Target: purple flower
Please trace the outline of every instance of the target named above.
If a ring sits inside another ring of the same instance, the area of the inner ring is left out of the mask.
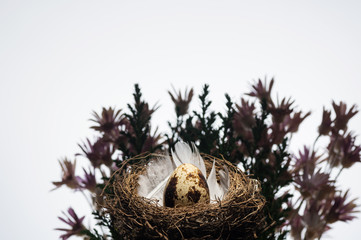
[[[294,172],[297,173],[302,169],[303,169],[304,173],[309,174],[313,174],[317,162],[320,158],[320,156],[316,156],[316,154],[314,151],[310,152],[309,147],[308,149],[305,145],[303,151],[304,152],[299,151],[299,157],[295,157]]]
[[[353,109],[356,108],[356,105],[354,105],[350,108],[348,112],[346,114],[347,105],[341,101],[338,106],[335,102],[332,102],[332,105],[336,114],[336,117],[334,121],[334,126],[336,130],[346,130],[347,128],[348,121],[359,111]]]
[[[291,114],[293,110],[291,107],[294,102],[295,101],[291,101],[291,99],[286,100],[284,97],[281,102],[281,104],[279,104],[276,106],[272,106],[269,108],[269,112],[270,112],[273,118],[273,122],[276,123],[282,123],[285,117]]]
[[[297,132],[300,124],[304,121],[303,120],[311,114],[311,112],[308,112],[302,116],[301,117],[302,112],[301,111],[293,114],[293,116],[286,116],[285,121],[287,128],[287,132],[292,133]]]
[[[75,175],[76,160],[74,160],[74,163],[73,163],[66,158],[62,161],[59,161],[62,171],[62,180],[57,182],[52,182],[56,187],[57,188],[62,187],[60,186],[65,185],[72,189],[78,189],[79,187],[79,183],[77,178]]]
[[[177,93],[175,89],[173,87],[174,94],[175,92],[174,96],[169,90],[168,92],[172,100],[175,105],[175,109],[177,116],[182,116],[188,113],[189,105],[192,99],[193,95],[193,89],[192,89],[188,92],[186,88],[184,95],[184,99],[182,96],[180,91]],[[177,97],[174,97],[175,96]]]
[[[152,135],[147,136],[147,137],[142,148],[142,152],[144,152],[153,151],[158,145],[159,147],[159,142],[161,139],[162,138],[160,134],[157,134],[157,132],[158,128],[157,128]]]
[[[307,230],[305,234],[306,235],[305,239],[312,239],[319,238],[325,230],[326,225],[324,220],[321,214],[320,213],[322,206],[317,203],[319,202],[315,201],[311,201],[306,205],[302,219],[304,223],[307,227]]]
[[[84,216],[79,219],[73,208],[70,207],[68,210],[68,214],[71,216],[69,217],[68,218],[64,212],[63,213],[67,218],[68,219],[61,218],[63,217],[58,217],[60,220],[67,224],[71,227],[70,229],[60,228],[56,228],[55,230],[65,231],[65,233],[59,237],[63,240],[65,240],[72,236],[83,236],[82,231],[86,230],[86,229],[82,223],[85,217],[86,216]]]
[[[97,126],[90,127],[100,132],[109,133],[113,131],[116,130],[119,125],[121,120],[121,116],[119,115],[121,111],[121,110],[114,111],[116,110],[110,107],[108,109],[104,108],[102,108],[102,112],[101,116],[97,113],[94,110],[93,114],[94,118],[90,120],[98,124],[97,125]]]
[[[318,129],[320,135],[328,135],[328,134],[332,128],[331,125],[332,124],[331,117],[331,112],[324,109],[323,108],[323,113],[322,120],[321,124]]]
[[[87,139],[87,146],[84,142],[83,145],[78,144],[79,148],[80,147],[84,154],[95,168],[99,167],[102,164],[104,164],[110,168],[113,162],[112,156],[115,151],[114,147],[113,147],[112,143],[103,140],[103,139],[99,138],[94,144],[91,143],[89,139]]]
[[[356,199],[354,199],[351,201],[347,203],[346,202],[348,192],[347,190],[344,196],[338,196],[334,197],[333,202],[329,211],[327,215],[326,216],[326,221],[329,223],[333,223],[337,221],[343,221],[345,222],[351,220],[355,218],[356,217],[351,215],[351,214],[357,212],[355,209],[358,206],[354,203]]]
[[[330,142],[327,147],[328,153],[328,157],[327,161],[328,161],[331,167],[336,167],[340,165],[342,156],[341,150],[342,146],[342,139],[343,137],[336,132],[334,131],[332,131],[332,133],[330,137]]]
[[[318,172],[311,174],[310,174],[303,172],[303,174],[296,176],[294,181],[297,185],[296,187],[300,192],[304,198],[307,198],[313,196],[317,196],[319,192],[325,190],[329,189],[330,184],[329,175],[324,173],[321,173],[320,170]]]
[[[361,157],[360,154],[361,150],[361,146],[355,145],[355,137],[350,134],[352,133],[349,133],[346,137],[342,136],[335,132],[333,132],[331,136],[331,139],[329,144],[327,148],[329,152],[329,156],[328,161],[332,167],[339,166],[341,163],[344,168],[348,168],[352,166],[354,163],[359,162],[361,161]]]
[[[272,131],[271,130],[270,138],[272,143],[275,144],[279,144],[283,141],[285,136],[287,133],[287,125],[283,122],[281,123],[273,122],[271,126],[270,127]]]
[[[357,162],[361,162],[360,156],[361,148],[360,146],[356,146],[355,143],[355,137],[351,136],[351,134],[348,134],[344,139],[343,137],[342,146],[342,154],[343,156],[341,160],[341,163],[344,168],[348,168],[352,166],[353,164]]]
[[[252,91],[246,95],[257,97],[261,102],[265,101],[268,107],[273,105],[273,102],[271,98],[271,91],[274,83],[274,79],[271,79],[270,83],[267,89],[267,80],[264,81],[264,85],[260,79],[259,79],[257,84],[252,85]]]
[[[95,171],[93,173],[90,168],[89,170],[89,174],[83,167],[84,174],[84,178],[78,177],[77,176],[78,180],[81,189],[87,189],[92,192],[95,193],[96,188],[97,184],[96,182]]]
[[[301,240],[301,235],[303,228],[304,230],[304,225],[302,219],[302,217],[297,213],[299,212],[294,211],[294,215],[292,217],[289,221],[289,224],[291,228],[291,236],[296,240]]]
[[[233,118],[233,126],[236,133],[241,136],[245,139],[249,141],[253,139],[252,127],[254,127],[256,123],[256,121],[254,117],[254,113],[255,107],[253,103],[250,103],[242,98],[241,101],[241,105],[236,105],[237,110],[236,111]]]
[[[273,121],[271,127],[270,125],[271,132],[269,138],[273,145],[274,144],[280,144],[283,140],[286,135],[286,134],[291,133],[297,132],[300,124],[301,124],[304,119],[310,115],[310,111],[303,116],[301,116],[302,112],[297,112],[292,115],[291,116],[290,112],[285,109],[278,109],[281,111],[279,111],[275,108],[272,106],[269,111],[273,112]]]

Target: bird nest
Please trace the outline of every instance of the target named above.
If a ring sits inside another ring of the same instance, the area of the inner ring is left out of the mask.
[[[121,167],[114,173],[103,191],[104,202],[101,204],[107,214],[109,214],[116,232],[124,239],[255,239],[265,228],[263,209],[265,202],[264,198],[261,194],[261,188],[259,182],[246,176],[240,169],[225,160],[202,154],[208,175],[212,167],[214,159],[217,169],[223,169],[223,166],[228,166],[230,177],[230,185],[227,193],[223,198],[215,203],[196,203],[195,205],[177,208],[163,207],[158,204],[157,201],[138,196],[137,192],[139,176],[146,171],[146,164],[151,159],[156,159],[159,155],[152,154],[145,156],[141,156],[136,159],[131,159],[123,162]],[[135,164],[129,164],[129,161],[134,162],[137,160]]]

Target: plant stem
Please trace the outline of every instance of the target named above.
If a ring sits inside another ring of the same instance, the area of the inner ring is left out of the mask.
[[[342,167],[335,178],[336,179],[334,180],[335,182],[343,170],[345,168],[343,167]]]
[[[312,152],[314,152],[315,146],[318,140],[321,136],[320,133],[315,140],[312,146]]]
[[[91,210],[93,210],[93,206],[94,207],[92,203],[90,201],[86,194],[85,194],[83,190],[81,190],[81,192],[86,200]]]

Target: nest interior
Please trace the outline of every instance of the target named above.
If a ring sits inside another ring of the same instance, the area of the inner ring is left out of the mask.
[[[125,161],[120,168],[112,176],[103,192],[104,199],[102,206],[107,214],[109,214],[115,229],[123,239],[256,239],[259,233],[265,229],[265,224],[263,210],[265,202],[264,197],[260,194],[261,189],[258,181],[248,177],[238,168],[225,160],[202,154],[207,170],[207,174],[209,174],[214,158],[216,162],[216,168],[222,169],[224,165],[228,167],[230,176],[230,186],[228,192],[222,200],[217,201],[217,203],[198,203],[191,206],[176,208],[162,207],[158,205],[156,201],[137,196],[138,178],[146,169],[146,164],[151,159],[156,159],[160,155],[150,155],[138,158],[138,163],[130,165]]]

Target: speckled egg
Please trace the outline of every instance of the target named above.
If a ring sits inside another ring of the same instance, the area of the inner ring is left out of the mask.
[[[205,178],[200,169],[193,165],[194,164],[186,163],[177,167],[171,175],[166,185],[164,192],[163,202],[163,206],[171,207],[175,207],[188,206],[200,202],[205,203],[209,203],[210,201],[209,189]]]

